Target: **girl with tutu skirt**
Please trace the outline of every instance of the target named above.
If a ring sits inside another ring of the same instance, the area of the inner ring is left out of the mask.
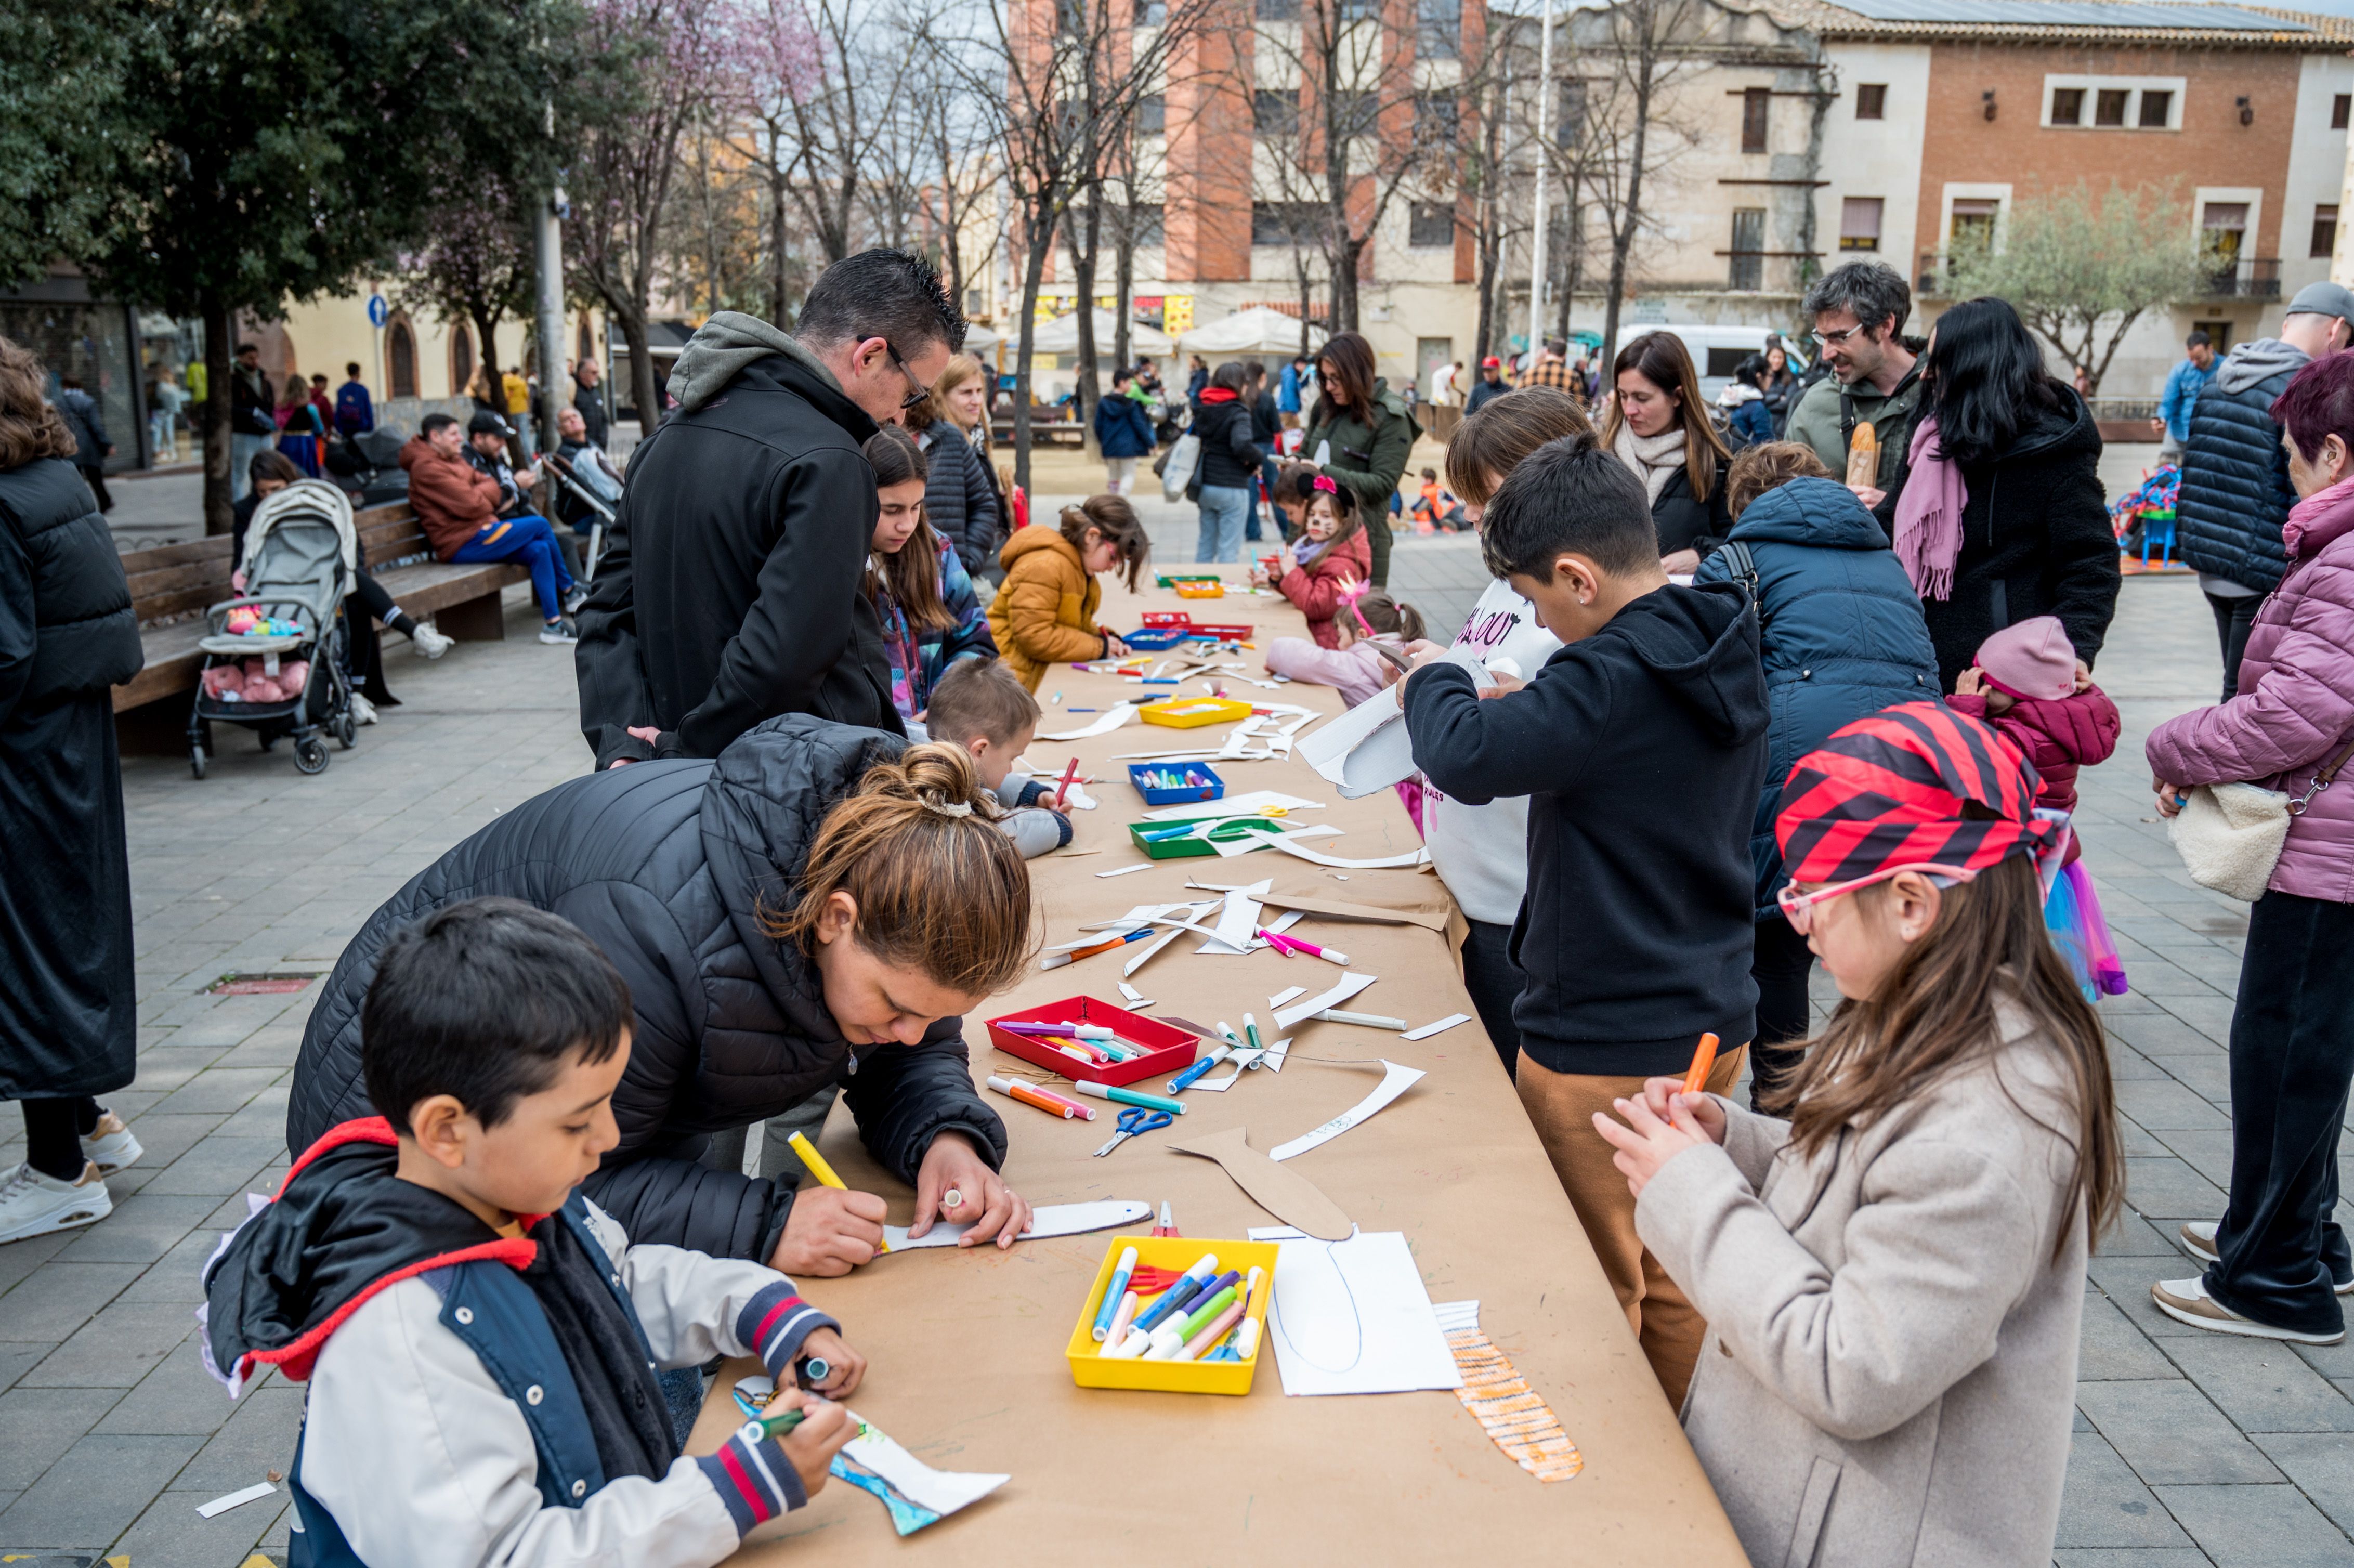
[[[1954,711],[1983,719],[2011,743],[2033,765],[2041,780],[2037,807],[2074,813],[2079,769],[2108,759],[2117,744],[2122,722],[2114,702],[2095,685],[2075,686],[2076,654],[2059,620],[2041,615],[1993,634],[1978,649],[1973,667],[1961,674],[1948,705]],[[2088,998],[2122,994],[2128,989],[2124,969],[2105,923],[2092,880],[2080,864],[2081,840],[2072,833],[2044,908],[2046,923]]]

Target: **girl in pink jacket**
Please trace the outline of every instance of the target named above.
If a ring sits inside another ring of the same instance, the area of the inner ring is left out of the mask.
[[[1311,635],[1320,648],[1335,649],[1339,646],[1334,617],[1341,611],[1345,591],[1372,580],[1370,547],[1352,492],[1303,464],[1290,466],[1278,479],[1278,498],[1288,513],[1304,516],[1303,539],[1283,546],[1273,569],[1255,565],[1250,572],[1253,587],[1273,586],[1306,615]]]
[[[1335,644],[1322,647],[1310,639],[1286,637],[1271,641],[1265,657],[1267,670],[1292,680],[1332,686],[1337,689],[1351,708],[1373,696],[1385,683],[1386,662],[1374,650],[1376,641],[1398,649],[1425,636],[1425,624],[1418,611],[1383,591],[1365,592],[1352,608],[1344,604],[1333,622]]]
[[[2331,1213],[2338,1194],[2336,1159],[2354,1058],[2354,776],[2331,788],[2318,779],[2354,745],[2354,355],[2328,355],[2301,370],[2270,410],[2285,432],[2290,478],[2300,497],[2283,527],[2287,572],[2254,616],[2232,700],[2161,724],[2145,744],[2161,815],[2174,817],[2191,786],[2251,781],[2300,799],[2267,890],[2252,906],[2230,1042],[2233,1156],[2228,1204],[2221,1221],[2184,1224],[2179,1245],[2208,1266],[2201,1276],[2154,1284],[2153,1299],[2167,1315],[2202,1330],[2249,1337],[2334,1344],[2345,1336],[2340,1291],[2354,1290],[2354,1256]]]

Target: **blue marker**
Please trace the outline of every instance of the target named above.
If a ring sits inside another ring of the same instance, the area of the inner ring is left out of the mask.
[[[1099,1311],[1092,1329],[1093,1337],[1099,1342],[1108,1339],[1110,1326],[1125,1292],[1137,1260],[1137,1250],[1130,1246],[1124,1249],[1107,1288]]]
[[[1216,1270],[1217,1260],[1215,1253],[1203,1255],[1173,1285],[1149,1308],[1140,1311],[1131,1329],[1148,1332],[1178,1308],[1196,1295],[1205,1279]]]
[[[1231,1054],[1232,1046],[1223,1044],[1214,1046],[1209,1054],[1198,1059],[1169,1083],[1167,1091],[1172,1094],[1179,1093],[1204,1076],[1213,1067]]]

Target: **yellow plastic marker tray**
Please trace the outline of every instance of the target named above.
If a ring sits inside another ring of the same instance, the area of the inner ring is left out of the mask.
[[[1257,1361],[1269,1352],[1265,1320],[1272,1298],[1277,1244],[1209,1238],[1115,1235],[1103,1258],[1066,1351],[1078,1386],[1242,1395],[1249,1393]],[[1242,1361],[1178,1361],[1103,1358],[1091,1332],[1097,1312],[1122,1251],[1130,1245],[1137,1249],[1139,1266],[1152,1266],[1177,1272],[1191,1266],[1205,1253],[1215,1253],[1220,1270],[1233,1268],[1246,1277],[1253,1266],[1264,1271],[1260,1288],[1252,1300],[1246,1317],[1260,1322],[1259,1343],[1251,1360]]]
[[[1177,581],[1173,589],[1182,599],[1217,599],[1225,597],[1225,589],[1222,582],[1214,580],[1197,579]]]
[[[1172,727],[1189,728],[1242,719],[1251,715],[1251,704],[1228,698],[1179,696],[1144,705],[1137,710],[1143,722]]]

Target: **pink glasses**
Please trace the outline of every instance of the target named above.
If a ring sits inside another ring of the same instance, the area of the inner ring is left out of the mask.
[[[1909,872],[1945,877],[1959,883],[1974,880],[1978,871],[1937,863],[1909,863],[1885,867],[1867,876],[1825,886],[1812,893],[1798,893],[1795,884],[1786,883],[1777,895],[1778,906],[1795,932],[1803,936],[1811,932],[1815,906]]]

